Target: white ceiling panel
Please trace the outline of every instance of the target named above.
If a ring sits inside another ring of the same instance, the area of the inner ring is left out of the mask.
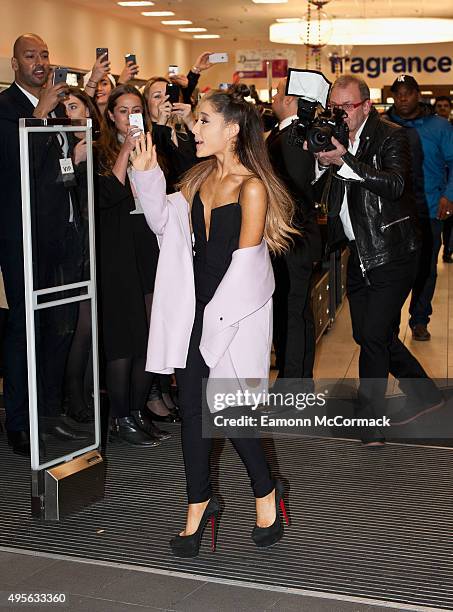
[[[230,40],[253,39],[268,42],[269,26],[276,18],[295,17],[302,17],[307,9],[307,0],[290,0],[285,4],[255,4],[250,0],[155,0],[155,6],[142,8],[132,7],[120,7],[114,0],[70,0],[72,3],[130,21],[152,29],[168,33],[186,39],[192,39],[192,35],[179,32],[177,26],[165,26],[160,23],[163,18],[142,16],[140,11],[171,10],[176,16],[166,19],[187,19],[193,21],[193,26],[207,28],[208,33],[219,34],[222,38]],[[324,8],[325,12],[332,16],[345,17],[453,17],[453,0],[331,0]],[[98,27],[102,33],[102,23]]]

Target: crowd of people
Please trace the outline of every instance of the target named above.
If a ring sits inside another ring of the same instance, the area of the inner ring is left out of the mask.
[[[401,308],[411,291],[410,322],[414,340],[428,341],[438,255],[444,230],[444,262],[452,262],[450,219],[453,215],[453,128],[446,120],[448,98],[437,99],[436,114],[421,102],[418,82],[406,74],[393,83],[394,104],[383,117],[374,109],[367,84],[357,76],[340,76],[331,87],[329,107],[343,109],[349,132],[348,145],[332,138],[333,149],[317,153],[289,144],[290,128],[298,113],[297,97],[286,95],[286,79],[280,80],[272,105],[274,127],[267,136],[258,106],[246,100],[251,90],[242,84],[208,92],[198,104],[194,94],[201,73],[210,68],[208,51],[197,58],[188,74],[152,76],[140,90],[132,84],[140,67],[129,61],[116,83],[106,54],[98,56],[81,89],[53,83],[47,44],[38,36],[30,33],[17,38],[13,51],[14,84],[0,95],[0,172],[6,189],[0,211],[0,261],[9,309],[5,340],[4,393],[8,441],[15,453],[29,457],[27,371],[18,123],[21,117],[91,119],[93,137],[97,283],[101,382],[110,406],[109,439],[141,448],[156,447],[172,435],[157,424],[180,422],[187,484],[188,508],[186,528],[170,542],[176,556],[196,556],[205,524],[212,520],[214,541],[220,504],[211,490],[209,467],[212,440],[202,436],[203,379],[267,380],[273,343],[280,380],[300,381],[305,391],[313,388],[315,328],[311,302],[311,282],[315,263],[323,257],[316,202],[324,202],[328,210],[327,251],[346,246],[350,250],[347,286],[354,338],[360,347],[358,415],[371,419],[380,413],[389,374],[393,374],[411,400],[396,422],[411,421],[442,404],[441,392],[398,336]],[[87,142],[84,130],[68,134],[59,133],[35,142],[33,157],[39,185],[32,194],[39,228],[39,255],[45,262],[36,274],[40,289],[90,279],[87,186]],[[82,301],[65,306],[64,325],[54,329],[52,315],[41,315],[43,335],[39,364],[39,409],[48,434],[64,440],[84,440],[84,433],[70,425],[93,420],[92,399],[87,391],[92,345],[90,303]],[[257,520],[251,536],[258,547],[269,547],[282,537],[283,483],[272,478],[259,437],[231,439],[247,470],[256,502]],[[371,425],[361,430],[362,443],[382,446],[386,433]],[[73,163],[74,182],[59,181],[62,158]],[[177,85],[178,99],[170,102],[169,84]],[[415,391],[405,380],[421,380]],[[143,127],[130,119],[140,115]]]

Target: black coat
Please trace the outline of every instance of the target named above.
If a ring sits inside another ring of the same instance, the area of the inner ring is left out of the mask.
[[[321,241],[319,228],[317,222],[317,215],[315,207],[315,195],[312,183],[314,176],[314,160],[311,154],[298,147],[289,144],[288,139],[290,128],[288,127],[280,131],[277,125],[269,135],[266,142],[271,163],[274,170],[289,192],[292,197],[296,207],[295,220],[297,226],[301,228],[303,236],[302,243],[310,249],[312,261],[318,261],[321,257]]]
[[[97,276],[98,298],[104,351],[108,361],[123,358],[146,356],[148,329],[144,294],[152,292],[158,255],[157,239],[147,226],[143,214],[130,216],[130,211],[135,209],[134,199],[128,179],[124,185],[113,175],[95,175]]]
[[[0,182],[2,186],[2,193],[0,203],[0,239],[22,241],[22,212],[19,131],[19,119],[32,117],[34,110],[33,104],[14,83],[0,94]],[[31,189],[32,203],[37,215],[37,225],[40,229],[40,240],[45,240],[47,235],[52,240],[63,233],[67,225],[70,214],[69,191],[58,179],[60,175],[59,159],[63,156],[56,135],[46,134],[41,135],[33,134],[30,138],[30,167],[33,162],[34,173],[31,174]],[[56,114],[63,112],[57,107]]]
[[[420,244],[417,228],[418,222],[417,209],[413,192],[411,169],[411,155],[405,130],[381,118],[375,109],[372,109],[360,137],[360,143],[356,154],[344,153],[343,158],[349,167],[359,176],[360,180],[345,180],[338,176],[333,165],[319,181],[328,181],[325,190],[329,211],[328,226],[329,244],[333,249],[340,242],[345,240],[342,223],[339,215],[346,188],[349,213],[359,255],[364,270],[368,270],[402,257],[419,248]]]

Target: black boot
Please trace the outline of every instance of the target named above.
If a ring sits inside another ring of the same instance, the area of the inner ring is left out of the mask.
[[[146,433],[151,437],[161,441],[171,438],[171,434],[168,432],[160,429],[152,420],[148,415],[146,411],[136,410],[138,411],[131,411],[131,414],[134,418],[140,429]]]
[[[149,447],[154,447],[159,445],[161,442],[154,437],[152,439],[148,434],[141,430],[132,416],[125,417],[113,418],[110,434],[110,439],[113,440],[123,441],[134,446]]]

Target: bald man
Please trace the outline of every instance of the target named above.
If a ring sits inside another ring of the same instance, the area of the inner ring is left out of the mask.
[[[303,230],[303,235],[286,255],[273,259],[276,287],[274,298],[274,342],[280,378],[302,379],[312,379],[315,353],[315,328],[311,302],[311,281],[314,261],[321,260],[321,243],[311,182],[314,178],[314,164],[313,157],[305,151],[288,143],[288,138],[292,121],[297,118],[298,102],[297,97],[285,95],[286,79],[282,79],[278,84],[277,92],[273,99],[272,108],[279,122],[269,135],[267,142],[268,151],[273,168],[292,196],[296,206],[296,221]]]
[[[30,455],[29,438],[26,343],[22,235],[22,212],[19,134],[18,130],[20,118],[44,118],[54,113],[59,114],[58,104],[66,87],[64,83],[53,86],[47,45],[39,35],[25,33],[15,41],[11,63],[15,76],[14,84],[0,94],[0,187],[2,195],[0,205],[0,262],[9,309],[4,350],[4,399],[8,440],[14,452],[26,456]],[[60,284],[45,276],[56,269],[55,261],[61,262],[65,256],[61,248],[74,244],[75,226],[69,191],[58,178],[61,171],[59,160],[67,154],[67,143],[61,134],[53,136],[46,134],[44,138],[40,135],[33,135],[30,156],[35,171],[31,177],[36,179],[31,188],[34,205],[35,235],[38,228],[39,253],[38,282],[42,287]],[[40,402],[45,396],[50,408],[47,414],[61,412],[58,404],[61,398],[62,376],[60,371],[53,376],[41,376],[46,381],[45,390],[40,392]],[[64,338],[59,337],[63,352],[49,350],[49,345],[41,347],[40,364],[48,372],[53,371],[53,365],[65,358]],[[54,335],[55,345],[58,341],[55,330],[42,327],[50,314],[40,311],[40,334],[50,341]],[[54,428],[51,432],[62,438],[71,439],[73,431],[58,431]]]

